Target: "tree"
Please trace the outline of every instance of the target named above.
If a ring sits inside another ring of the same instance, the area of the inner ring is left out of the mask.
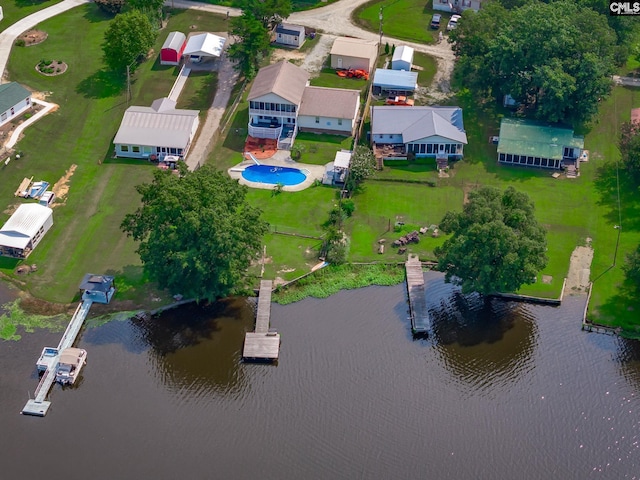
[[[260,22],[266,30],[270,30],[274,28],[291,14],[292,8],[291,0],[243,0],[242,5],[243,13],[246,13]]]
[[[131,7],[147,15],[152,23],[157,23],[161,26],[162,18],[162,8],[164,4],[164,0],[127,0],[127,4]]]
[[[122,14],[117,14],[106,31],[102,47],[105,61],[109,68],[115,71],[124,72],[129,66],[132,71],[136,68],[139,60],[144,57],[153,46],[157,35],[147,16],[137,10],[133,10]]]
[[[626,255],[626,263],[622,267],[622,269],[625,274],[625,279],[628,285],[636,292],[640,291],[640,244],[636,249],[636,250]]]
[[[94,0],[100,9],[106,12],[115,14],[120,13],[126,3],[125,0]]]
[[[161,288],[167,288],[172,292],[199,299],[213,300],[228,295],[241,283],[252,260],[256,258],[261,248],[261,238],[268,230],[268,224],[260,219],[261,211],[249,205],[246,199],[247,189],[212,167],[206,165],[193,172],[185,172],[183,176],[175,175],[169,172],[157,170],[151,183],[143,184],[135,187],[142,197],[142,205],[133,213],[126,215],[121,226],[123,231],[140,243],[137,251],[150,278],[158,283]]]
[[[614,73],[618,50],[616,33],[609,27],[606,17],[587,7],[578,5],[571,0],[558,0],[550,3],[528,2],[509,11],[494,1],[477,13],[465,12],[463,19],[450,36],[455,52],[459,57],[457,77],[479,95],[501,98],[508,93],[537,119],[554,122],[588,122],[597,112],[598,102],[609,93],[611,86],[610,76]]]
[[[630,122],[626,122],[621,125],[621,132],[619,142],[619,149],[621,153],[621,160],[623,167],[627,172],[631,178],[636,184],[640,184],[640,124]]]
[[[228,49],[228,53],[230,58],[236,61],[234,68],[242,74],[248,79],[252,79],[258,71],[262,60],[270,44],[270,38],[268,32],[261,22],[252,16],[249,12],[243,11],[241,16],[233,18],[230,23],[230,34],[234,36],[236,40]]]
[[[531,283],[536,279],[536,274],[546,266],[546,231],[536,221],[534,213],[534,205],[527,195],[516,191],[513,187],[509,187],[503,192],[492,187],[482,187],[471,192],[462,212],[448,211],[439,226],[443,232],[453,234],[441,247],[436,248],[434,252],[438,260],[438,268],[446,273],[446,280],[462,287],[463,293],[477,292],[483,294],[511,292],[518,290],[523,284]]]
[[[368,147],[364,145],[358,145],[354,150],[351,158],[348,175],[345,186],[346,189],[352,192],[358,189],[362,182],[374,174],[376,165],[376,160],[373,151]]]

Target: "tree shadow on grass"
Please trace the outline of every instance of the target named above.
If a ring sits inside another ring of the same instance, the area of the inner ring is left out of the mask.
[[[618,287],[617,294],[609,298],[607,302],[599,306],[597,310],[591,313],[588,318],[592,322],[621,328],[623,337],[626,334],[635,338],[640,338],[640,322],[638,312],[640,312],[640,300],[637,287],[626,280]]]
[[[76,88],[76,92],[81,94],[88,98],[99,99],[112,97],[120,95],[124,93],[126,89],[126,82],[123,76],[107,70],[99,70],[80,82]]]
[[[595,189],[599,196],[597,204],[608,208],[605,218],[613,225],[617,225],[620,221],[620,216],[622,217],[622,224],[625,231],[635,231],[640,230],[640,202],[638,199],[638,189],[624,170],[620,169],[619,173],[620,191],[620,215],[618,209],[618,186],[615,162],[609,162],[598,167],[594,184]]]
[[[15,5],[20,8],[49,3],[53,4],[56,3],[51,0],[14,0]]]
[[[91,23],[97,23],[105,21],[111,21],[115,16],[115,14],[106,12],[104,11],[96,5],[89,5],[85,10],[84,18]]]

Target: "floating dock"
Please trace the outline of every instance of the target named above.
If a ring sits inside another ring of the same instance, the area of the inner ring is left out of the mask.
[[[426,304],[424,275],[422,269],[422,265],[417,255],[410,255],[405,264],[406,272],[410,314],[412,333],[415,335],[423,335],[427,334],[430,322]]]
[[[35,391],[34,399],[29,399],[20,413],[27,415],[45,416],[51,404],[46,398],[55,381],[60,354],[64,349],[72,347],[94,302],[108,304],[115,292],[114,277],[86,274],[80,287],[83,301],[78,306],[57,347],[57,355],[47,361],[48,365]]]
[[[270,318],[271,296],[273,285],[273,280],[262,280],[260,286],[255,328],[254,332],[247,332],[245,335],[245,341],[243,351],[243,359],[248,360],[265,360],[270,361],[277,360],[279,355],[280,337],[278,333],[269,330]]]

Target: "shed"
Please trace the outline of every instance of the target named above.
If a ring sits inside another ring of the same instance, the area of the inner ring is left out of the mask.
[[[183,52],[184,56],[188,57],[191,62],[197,63],[209,58],[219,58],[221,55],[227,39],[211,33],[201,33],[189,37]]]
[[[32,106],[31,92],[29,91],[17,82],[11,82],[0,85],[0,126],[1,126],[9,122],[21,114]]]
[[[93,302],[107,304],[111,299],[115,292],[114,277],[107,275],[98,275],[90,273],[87,273],[83,278],[79,288],[82,293],[83,300],[92,300]]]
[[[383,69],[376,69],[373,80],[373,93],[377,95],[386,93],[401,94],[413,93],[417,89],[418,72]]]
[[[186,45],[186,36],[182,32],[174,31],[169,34],[162,47],[160,55],[160,63],[163,65],[177,65],[179,64]]]
[[[348,68],[364,70],[369,73],[373,71],[378,52],[378,47],[377,42],[364,40],[350,37],[339,37],[335,39],[330,52],[331,60],[331,68],[337,69]]]
[[[392,59],[392,70],[402,70],[411,71],[412,65],[414,54],[414,49],[411,47],[402,45],[402,46],[397,47],[394,51]]]
[[[26,258],[38,244],[53,224],[53,217],[51,208],[34,203],[21,204],[18,208],[0,230],[0,255],[17,258]]]
[[[275,42],[278,44],[299,48],[305,42],[305,28],[304,26],[282,23],[275,28]]]

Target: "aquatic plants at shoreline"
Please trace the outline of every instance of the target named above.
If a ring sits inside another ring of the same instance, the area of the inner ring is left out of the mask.
[[[46,328],[52,331],[63,331],[65,315],[47,316],[26,313],[20,306],[20,300],[18,299],[5,305],[6,313],[0,315],[0,338],[4,340],[16,341],[21,339],[21,335],[17,333],[18,327],[22,327],[26,333],[32,333],[37,328]]]
[[[336,266],[330,265],[296,281],[286,286],[277,288],[273,295],[272,299],[276,302],[283,305],[296,302],[308,297],[326,298],[341,290],[360,288],[373,285],[386,286],[396,285],[404,281],[405,277],[404,266],[400,264],[345,264]]]

